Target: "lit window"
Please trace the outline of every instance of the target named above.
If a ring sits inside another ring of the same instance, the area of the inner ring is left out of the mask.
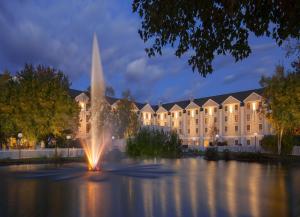
[[[212,108],[209,108],[209,115],[212,115]]]
[[[233,108],[232,105],[230,105],[229,110],[230,114],[231,113],[233,112]]]
[[[191,116],[194,117],[194,110],[191,110]]]
[[[256,102],[253,102],[252,105],[252,110],[255,111],[256,109]]]
[[[205,114],[209,113],[208,112],[207,108],[205,108]]]

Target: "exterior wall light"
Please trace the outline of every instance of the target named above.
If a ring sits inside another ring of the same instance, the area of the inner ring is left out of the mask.
[[[209,111],[209,115],[212,115],[212,108],[210,106]]]
[[[194,117],[194,110],[191,110],[191,116]]]

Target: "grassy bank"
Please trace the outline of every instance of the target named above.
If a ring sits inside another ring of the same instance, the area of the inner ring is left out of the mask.
[[[60,164],[76,162],[84,162],[87,160],[83,157],[59,157],[55,158],[35,158],[17,159],[0,159],[0,166],[14,165],[27,164]]]

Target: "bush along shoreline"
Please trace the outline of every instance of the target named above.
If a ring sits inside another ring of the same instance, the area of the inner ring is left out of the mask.
[[[142,127],[137,133],[134,137],[127,139],[126,152],[129,157],[156,157],[173,158],[182,157],[182,143],[177,133],[173,131],[165,131],[161,129],[152,128],[148,127]]]

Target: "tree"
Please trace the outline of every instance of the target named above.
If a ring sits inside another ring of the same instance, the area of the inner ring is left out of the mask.
[[[270,77],[262,77],[260,82],[264,90],[263,94],[265,101],[263,111],[270,122],[273,128],[277,134],[277,138],[278,154],[281,154],[282,139],[284,134],[291,133],[297,128],[299,128],[300,118],[300,72],[296,70],[291,72],[285,73],[283,66],[278,66],[274,75]]]
[[[105,96],[112,97],[116,96],[115,95],[115,92],[112,86],[106,86],[105,92]]]
[[[229,54],[239,61],[249,56],[251,49],[248,42],[249,34],[252,33],[256,36],[265,36],[273,38],[279,46],[289,37],[299,39],[300,27],[299,17],[300,15],[300,1],[294,0],[285,0],[237,1],[231,0],[227,1],[217,0],[175,0],[133,0],[132,6],[133,12],[138,13],[142,20],[139,34],[143,41],[153,43],[146,51],[149,57],[162,53],[162,49],[167,46],[176,47],[175,56],[180,57],[185,54],[189,55],[188,63],[204,77],[213,71],[212,64],[215,55],[221,55]]]
[[[137,131],[139,127],[139,122],[137,113],[133,110],[135,110],[134,99],[131,94],[132,93],[128,90],[127,90],[122,93],[122,99],[120,99],[117,103],[117,105],[115,111],[117,127],[117,135],[119,135],[119,137],[129,137],[135,134]]]
[[[8,98],[6,101],[6,105],[7,109],[2,113],[5,115],[9,115],[9,120],[15,127],[16,132],[22,132],[24,136],[33,147],[35,145],[36,141],[48,135],[61,136],[66,130],[70,130],[74,132],[77,130],[79,108],[76,102],[69,94],[69,88],[70,84],[67,77],[61,72],[49,67],[39,66],[35,67],[31,65],[25,65],[24,69],[17,73],[14,79],[12,79],[7,83],[8,87],[8,92],[4,94],[0,93],[1,97]]]

